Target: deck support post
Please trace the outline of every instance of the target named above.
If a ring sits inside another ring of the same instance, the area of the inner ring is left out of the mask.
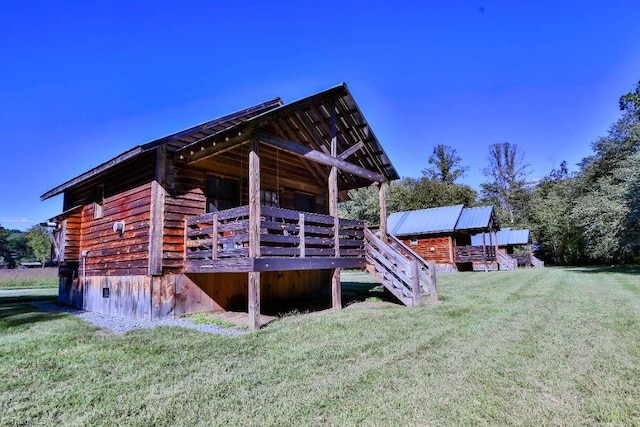
[[[329,193],[329,212],[334,220],[334,257],[340,258],[340,229],[338,209],[338,184],[337,177],[338,169],[334,164],[331,168],[328,181]],[[334,310],[338,310],[342,309],[341,294],[340,267],[333,270],[332,281],[332,306]],[[336,112],[335,99],[334,101],[331,113],[331,158],[337,158],[337,137]]]
[[[379,184],[379,197],[380,217],[379,228],[380,234],[380,238],[383,242],[388,243],[387,230],[387,213],[386,194],[388,185],[385,181]]]
[[[495,256],[496,269],[499,270],[500,268],[498,249],[497,235],[495,230],[491,229],[490,228],[489,235],[489,244],[494,248]]]
[[[261,214],[260,203],[260,169],[259,142],[257,138],[252,138],[249,153],[249,169],[248,173],[249,181],[249,258],[260,258],[260,218]],[[249,327],[251,331],[257,331],[260,327],[260,272],[253,271],[248,273],[248,303]]]
[[[488,272],[488,268],[487,255],[486,245],[485,232],[482,232],[482,241],[483,245],[482,246],[483,252],[484,266],[485,272]]]

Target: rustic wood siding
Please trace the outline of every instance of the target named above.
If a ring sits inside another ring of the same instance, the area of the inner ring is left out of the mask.
[[[70,262],[77,262],[80,258],[81,225],[81,213],[78,212],[71,215],[64,220],[62,226],[64,230],[64,241],[63,243],[64,247],[61,261]]]
[[[103,217],[94,219],[94,204],[89,204],[82,209],[81,250],[89,250],[86,262],[86,271],[88,276],[123,275],[141,275],[147,273],[149,240],[150,182],[106,198],[103,207]],[[125,231],[122,236],[112,230],[114,222],[125,220]]]
[[[164,232],[163,251],[163,265],[165,273],[178,273],[182,272],[184,257],[184,236],[185,218],[205,213],[206,199],[206,181],[207,173],[201,170],[184,168],[168,160],[167,165]]]
[[[151,277],[144,275],[134,275],[132,276],[124,276],[106,277],[102,276],[88,277],[84,281],[84,297],[83,310],[107,314],[116,317],[131,319],[151,319]],[[108,297],[103,293],[103,289],[108,289]]]
[[[453,264],[452,253],[452,244],[453,244],[451,236],[427,237],[419,236],[414,239],[404,238],[403,237],[402,242],[427,261],[434,261],[438,264]],[[417,239],[418,245],[414,245],[410,242]],[[434,252],[429,249],[434,247]]]

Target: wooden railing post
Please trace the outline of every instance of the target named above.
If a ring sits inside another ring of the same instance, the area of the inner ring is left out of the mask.
[[[429,261],[427,262],[429,274],[429,289],[428,302],[434,304],[438,302],[438,294],[436,274],[436,263],[433,261]]]
[[[261,256],[260,229],[260,219],[261,215],[260,198],[260,168],[259,145],[258,139],[254,137],[251,141],[249,155],[249,232],[249,258],[257,258]],[[248,273],[248,305],[249,325],[250,331],[257,331],[260,327],[260,271],[252,271]]]
[[[411,282],[413,298],[413,306],[419,306],[420,304],[421,293],[420,286],[420,269],[419,264],[417,260],[411,260],[410,263],[411,272],[410,273]]]
[[[217,212],[213,214],[212,225],[212,259],[215,259],[214,260],[218,258],[218,217]]]
[[[300,254],[299,254],[301,258],[305,258],[306,256],[305,232],[305,216],[303,212],[299,213],[299,219],[298,223],[299,229],[299,248]]]

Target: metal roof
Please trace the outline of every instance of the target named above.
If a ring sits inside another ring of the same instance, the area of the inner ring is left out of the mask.
[[[442,233],[466,230],[477,230],[488,229],[493,215],[493,207],[489,206],[466,208],[462,205],[447,206],[410,211],[405,211],[393,213],[389,216],[387,225],[390,234],[402,236]]]
[[[342,84],[286,105],[278,98],[156,140],[133,148],[43,194],[40,199],[45,200],[106,172],[116,165],[138,156],[166,143],[168,152],[174,152],[176,161],[190,164],[199,162],[221,150],[220,146],[230,149],[243,143],[257,130],[279,137],[324,154],[329,155],[331,147],[331,129],[334,122],[337,128],[336,135],[339,161],[347,160],[352,164],[388,181],[398,179],[398,174],[357,105],[346,85]],[[371,180],[340,169],[338,173],[339,191],[370,185]],[[308,165],[324,182],[329,175],[330,168],[309,161]]]
[[[497,242],[498,246],[517,245],[525,245],[529,243],[530,229],[514,229],[506,228],[497,232]],[[478,246],[482,245],[482,237],[483,233],[479,233],[471,236],[471,244],[474,246]],[[485,242],[489,241],[488,235],[485,235]]]
[[[372,172],[386,181],[400,179],[398,174],[345,84],[344,83],[289,104],[284,104],[255,116],[211,136],[194,141],[175,152],[176,161],[194,165],[219,151],[223,147],[232,146],[246,141],[253,131],[258,131],[259,140],[267,142],[269,134],[275,139],[292,142],[308,151],[312,150],[326,155],[330,155],[333,136],[330,131],[335,123],[338,157],[356,166]],[[371,180],[351,173],[338,166],[338,182],[340,191],[363,187],[371,184]],[[330,167],[313,164],[312,168],[322,177],[322,182],[329,178]]]
[[[41,196],[42,201],[62,193],[67,189],[72,187],[100,174],[125,161],[144,153],[154,149],[163,144],[172,143],[176,142],[183,145],[191,141],[195,138],[202,138],[224,130],[252,117],[281,106],[282,102],[280,98],[276,98],[244,109],[180,131],[175,133],[135,147],[124,152],[94,168],[48,191]]]
[[[464,208],[464,205],[449,206],[393,213],[389,216],[387,225],[389,233],[401,236],[408,235],[429,234],[454,231],[459,218]]]
[[[488,228],[493,214],[493,206],[480,206],[482,207],[464,208],[462,211],[455,227],[456,230],[479,230]]]

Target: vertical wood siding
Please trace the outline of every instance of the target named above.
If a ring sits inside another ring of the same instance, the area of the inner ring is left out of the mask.
[[[451,236],[430,237],[420,237],[416,237],[418,244],[416,245],[411,244],[411,239],[402,239],[403,243],[417,253],[424,259],[428,261],[434,261],[438,264],[453,264],[452,253],[452,240]],[[429,250],[433,247],[433,251]]]

